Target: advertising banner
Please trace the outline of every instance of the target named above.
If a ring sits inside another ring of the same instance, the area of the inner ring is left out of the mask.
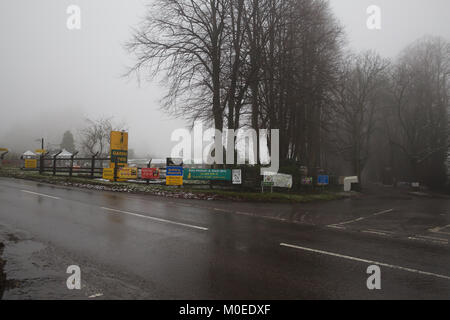
[[[231,170],[227,169],[192,169],[186,168],[184,171],[184,179],[189,180],[206,180],[227,181],[231,181],[232,177]]]
[[[150,180],[155,180],[160,178],[160,173],[159,169],[153,168],[142,168],[141,171],[141,179]]]

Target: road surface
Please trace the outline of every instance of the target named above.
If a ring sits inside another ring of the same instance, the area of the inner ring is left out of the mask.
[[[49,185],[0,177],[0,241],[3,245],[3,273],[6,277],[2,294],[4,299],[206,299],[411,299],[450,299],[449,200],[420,198],[389,192],[373,197],[308,204],[267,204],[171,199],[146,195],[106,192]],[[75,264],[81,268],[81,290],[69,290],[66,285],[67,267]],[[367,285],[367,267],[377,264],[381,269],[381,290],[368,290]]]

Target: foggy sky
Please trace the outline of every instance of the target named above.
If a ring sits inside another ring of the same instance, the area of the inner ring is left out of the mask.
[[[132,60],[122,47],[131,36],[131,28],[139,22],[144,13],[144,5],[150,0],[1,0],[0,5],[0,30],[1,48],[0,71],[0,147],[7,147],[17,152],[38,148],[40,143],[33,141],[43,136],[53,144],[60,144],[64,130],[71,130],[75,135],[83,126],[83,117],[112,116],[118,121],[127,122],[130,135],[129,145],[142,155],[164,156],[169,154],[171,148],[170,135],[173,129],[188,125],[181,120],[174,120],[159,110],[159,100],[164,89],[158,83],[138,82],[134,78],[128,79],[121,77]],[[449,0],[329,0],[334,12],[345,28],[349,47],[357,51],[369,49],[374,49],[384,56],[393,58],[408,44],[424,35],[438,35],[450,40],[450,26],[448,19],[450,4]],[[380,6],[382,11],[382,28],[379,32],[366,29],[366,8],[372,4]],[[71,3],[81,7],[82,30],[70,31],[66,28],[66,9]]]

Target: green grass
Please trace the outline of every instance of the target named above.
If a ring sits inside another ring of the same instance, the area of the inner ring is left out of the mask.
[[[198,196],[203,199],[207,199],[213,197],[214,199],[244,201],[271,202],[280,202],[303,203],[315,201],[327,201],[340,199],[344,197],[344,194],[333,192],[311,193],[272,192],[263,193],[259,192],[237,191],[215,189],[198,189],[191,185],[186,185],[182,187],[173,187],[162,185],[153,185],[125,182],[114,182],[94,180],[89,178],[80,177],[54,176],[47,174],[41,175],[37,172],[33,171],[25,171],[15,168],[2,168],[0,171],[0,176],[37,181],[51,184],[66,185],[73,185],[82,187],[87,185],[96,186],[103,186],[111,190],[153,194],[167,193],[172,195],[186,193],[191,193]]]

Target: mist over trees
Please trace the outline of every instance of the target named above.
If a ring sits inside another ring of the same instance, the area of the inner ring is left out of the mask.
[[[192,121],[201,120],[211,123],[217,129],[237,129],[245,127],[280,130],[280,158],[284,165],[308,166],[310,175],[315,175],[320,168],[337,175],[348,174],[379,181],[389,167],[397,179],[420,181],[435,185],[441,184],[446,181],[445,165],[448,146],[449,42],[443,39],[430,37],[422,38],[406,49],[396,61],[388,61],[375,52],[351,53],[346,50],[344,32],[325,0],[156,0],[148,9],[146,17],[134,31],[127,47],[137,61],[128,73],[148,76],[163,75],[169,89],[163,101],[163,108],[172,114]]]
[[[72,131],[66,131],[63,135],[62,141],[60,145],[61,150],[62,149],[65,149],[70,152],[73,153],[74,153],[76,149],[75,144],[74,138],[72,133],[70,132]]]

